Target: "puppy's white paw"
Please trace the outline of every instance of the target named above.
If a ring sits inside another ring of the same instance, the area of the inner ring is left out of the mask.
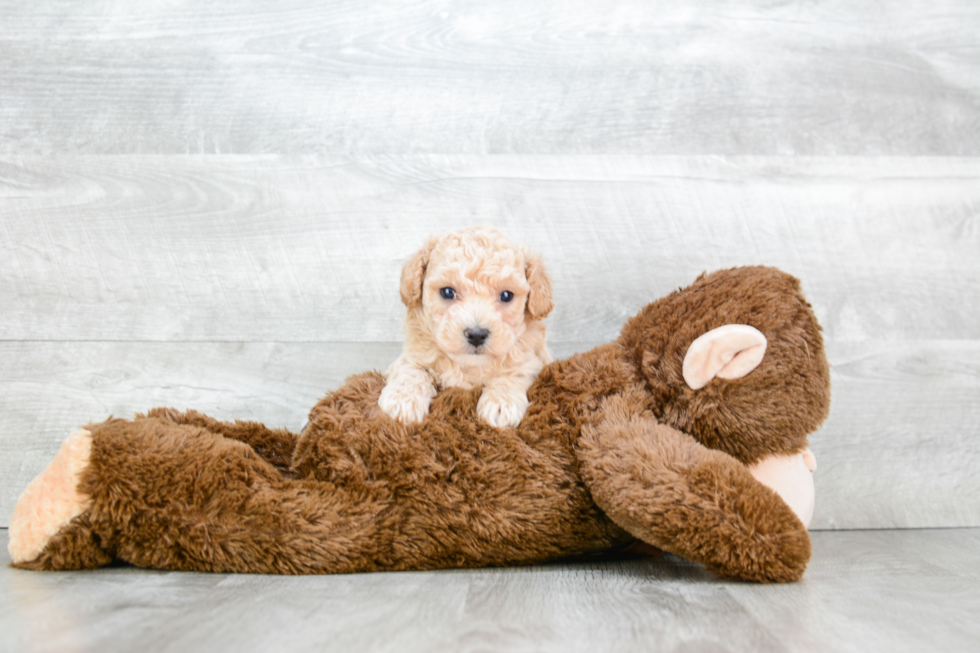
[[[499,393],[485,388],[478,402],[477,409],[478,416],[489,425],[499,428],[513,428],[519,424],[526,412],[529,402],[525,393],[507,394]]]
[[[382,391],[378,403],[384,413],[404,424],[414,424],[422,421],[428,413],[433,395],[389,383]]]

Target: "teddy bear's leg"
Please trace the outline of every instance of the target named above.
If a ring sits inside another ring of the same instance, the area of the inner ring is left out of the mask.
[[[248,444],[258,455],[278,469],[284,475],[288,475],[298,435],[285,429],[272,429],[258,423],[245,421],[226,422],[217,420],[195,410],[180,411],[173,408],[154,408],[147,413],[146,418],[155,418],[177,424],[197,426],[222,436]]]
[[[398,567],[391,554],[397,529],[392,523],[391,498],[384,484],[362,484],[354,489],[321,481],[289,479],[246,444],[199,427],[146,416],[133,421],[114,419],[88,426],[71,436],[50,466],[32,484],[17,507],[10,534],[13,566],[41,570],[62,570],[96,567],[117,559],[142,567],[223,572],[280,573],[328,573],[361,571]]]
[[[800,520],[775,492],[755,480],[744,465],[721,451],[710,450],[682,432],[660,424],[651,417],[610,410],[599,423],[584,428],[580,441],[581,471],[597,504],[619,525],[650,544],[700,563],[722,577],[765,582],[786,582],[801,578],[811,553],[809,535]]]
[[[222,572],[279,573],[326,573],[371,570],[393,565],[390,559],[396,529],[390,522],[390,497],[384,484],[365,483],[355,488],[320,481],[289,479],[246,444],[202,428],[151,416],[131,421],[116,419],[85,427],[92,432],[90,463],[82,475],[80,490],[90,498],[89,508],[72,525],[83,521],[104,550],[116,558],[141,567]]]
[[[92,433],[84,428],[74,432],[64,441],[52,462],[32,481],[21,495],[15,507],[9,529],[8,551],[14,566],[38,569],[55,568],[69,569],[101,566],[112,558],[97,545],[90,530],[78,519],[91,506],[91,498],[79,490],[80,480],[89,463],[92,447]],[[45,560],[41,554],[50,544],[56,544],[56,561]]]

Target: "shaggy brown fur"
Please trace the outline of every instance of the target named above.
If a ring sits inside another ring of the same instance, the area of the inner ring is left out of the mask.
[[[405,426],[385,416],[376,403],[385,379],[375,372],[355,376],[312,408],[309,425],[300,436],[246,422],[222,423],[195,412],[158,409],[131,421],[117,419],[85,427],[92,432],[92,454],[80,486],[92,506],[58,533],[35,560],[17,565],[32,569],[92,568],[118,558],[140,566],[171,569],[283,573],[322,573],[524,564],[608,549],[637,539],[704,564],[720,576],[759,581],[793,581],[803,574],[811,552],[807,530],[782,500],[750,475],[744,466],[769,454],[801,451],[829,408],[829,376],[819,327],[794,278],[770,268],[744,268],[703,275],[693,285],[649,305],[626,324],[618,341],[546,366],[529,392],[530,407],[518,429],[493,429],[475,417],[479,390],[447,389],[436,396],[424,423]],[[741,380],[712,380],[702,390],[689,390],[680,375],[684,354],[692,341],[706,331],[728,323],[750,324],[764,333],[770,345],[760,366]]]

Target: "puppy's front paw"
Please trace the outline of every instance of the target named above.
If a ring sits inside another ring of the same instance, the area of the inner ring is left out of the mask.
[[[485,388],[478,402],[477,409],[478,416],[485,422],[492,426],[499,428],[512,428],[517,426],[523,418],[529,404],[525,393],[510,394],[498,393]]]
[[[382,391],[378,403],[384,413],[404,424],[411,424],[421,422],[429,412],[432,396],[425,393],[416,391],[388,383]]]

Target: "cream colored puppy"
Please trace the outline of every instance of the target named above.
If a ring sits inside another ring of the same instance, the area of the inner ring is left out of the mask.
[[[384,413],[405,423],[419,422],[428,414],[430,403],[439,388],[453,387],[468,388],[483,387],[477,407],[478,416],[493,427],[516,427],[528,408],[527,390],[544,365],[552,360],[546,345],[546,327],[542,320],[553,308],[550,281],[538,257],[512,244],[498,230],[478,226],[431,238],[424,247],[407,261],[402,271],[400,294],[407,311],[403,352],[388,369],[387,382],[378,401]]]

